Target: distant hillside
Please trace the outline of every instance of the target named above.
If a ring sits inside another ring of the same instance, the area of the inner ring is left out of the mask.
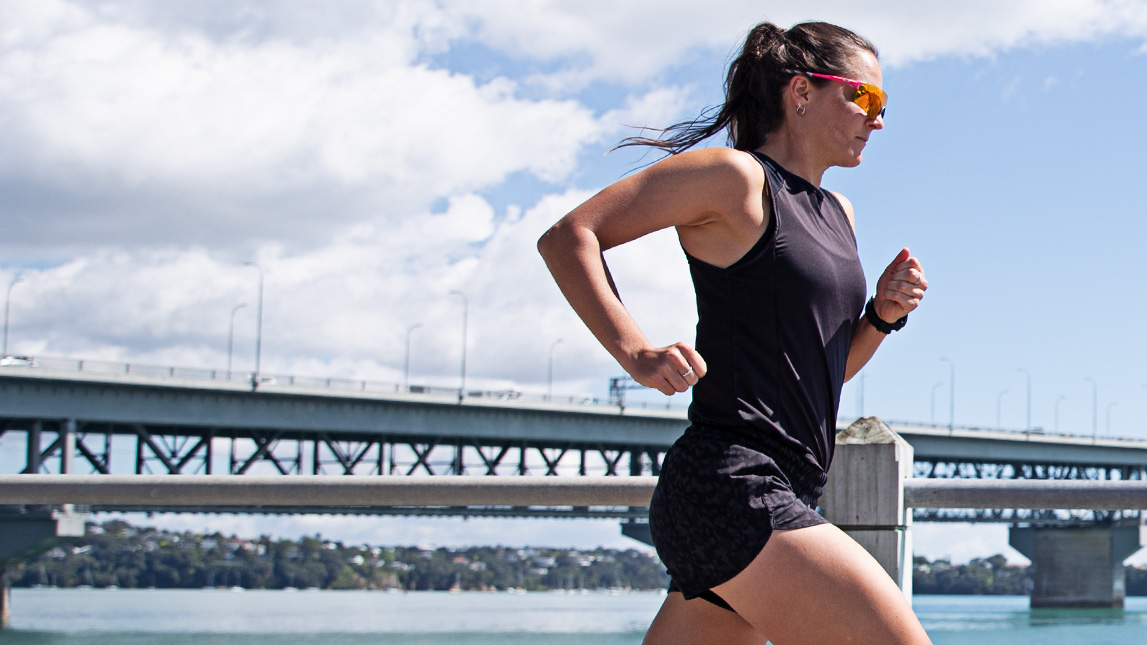
[[[958,595],[1028,595],[1032,582],[1028,566],[1008,565],[1005,556],[996,555],[989,558],[972,560],[966,565],[953,565],[947,560],[930,561],[919,556],[914,558],[913,591],[918,594]],[[1147,569],[1129,566],[1126,569],[1126,595],[1131,596],[1147,596]]]
[[[477,547],[462,549],[347,545],[315,536],[292,540],[274,540],[266,536],[251,541],[219,534],[176,533],[114,521],[87,525],[87,535],[8,572],[12,586],[201,588],[205,587],[363,589],[449,590],[453,587],[465,590],[522,588],[527,590],[616,588],[663,589],[669,580],[657,557],[635,550],[600,549],[589,551],[529,548]]]

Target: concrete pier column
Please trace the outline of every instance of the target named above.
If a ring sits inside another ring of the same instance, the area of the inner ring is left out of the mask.
[[[912,547],[910,529],[911,512],[904,507],[904,479],[912,476],[913,447],[874,416],[858,420],[837,436],[835,454],[821,506],[827,519],[843,530],[874,556],[908,597],[912,595]]]
[[[1125,595],[1125,571],[1123,562],[1141,548],[1147,535],[1147,527],[1140,525],[1123,526],[1053,527],[1014,527],[1010,529],[1009,544],[1033,562],[1033,587],[1031,597],[1031,608],[1123,608]]]
[[[75,474],[76,441],[77,423],[75,419],[68,418],[63,422],[61,452],[61,474]]]
[[[6,567],[0,567],[0,629],[7,629],[9,625],[11,612],[11,591],[7,576],[7,571]]]

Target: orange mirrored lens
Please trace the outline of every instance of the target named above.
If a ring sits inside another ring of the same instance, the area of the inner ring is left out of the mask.
[[[868,117],[873,119],[883,115],[887,99],[886,94],[878,87],[867,84],[862,84],[857,89],[853,101],[865,110]]]

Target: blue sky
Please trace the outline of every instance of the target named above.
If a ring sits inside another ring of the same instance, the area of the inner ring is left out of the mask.
[[[804,3],[732,2],[703,15],[690,3],[485,2],[464,9],[436,2],[340,3],[205,2],[181,7],[141,0],[90,4],[50,0],[6,3],[0,11],[0,183],[7,198],[0,203],[0,280],[25,279],[12,290],[11,352],[190,366],[223,366],[231,307],[255,298],[255,275],[241,263],[257,259],[266,271],[263,365],[266,372],[401,381],[405,333],[413,323],[412,381],[454,386],[460,357],[458,288],[470,301],[469,381],[476,385],[544,392],[548,351],[556,338],[554,392],[603,395],[618,367],[582,327],[545,274],[532,244],[547,226],[590,194],[653,158],[632,150],[604,153],[635,125],[667,125],[718,101],[727,58],[753,22],[768,18],[786,26],[806,17],[836,21],[869,36],[882,51],[889,104],[885,130],[873,137],[860,168],[829,171],[824,186],[846,194],[856,207],[859,245],[870,283],[902,245],[922,258],[931,286],[923,305],[865,369],[863,413],[896,420],[948,422],[950,360],[955,369],[955,423],[1020,429],[1026,422],[1025,368],[1032,376],[1032,424],[1053,431],[1058,400],[1059,430],[1082,434],[1098,433],[1147,439],[1147,377],[1142,374],[1145,282],[1140,247],[1147,231],[1137,188],[1143,172],[1147,2]],[[239,530],[299,534],[317,527],[361,540],[438,543],[565,540],[625,544],[612,524],[213,518]],[[695,315],[684,261],[672,233],[663,233],[608,254],[624,300],[656,342],[691,341]],[[991,555],[1002,547],[998,528],[920,528],[917,546],[929,555]],[[253,364],[253,306],[236,316],[235,369]],[[841,418],[862,412],[856,383],[845,387]],[[169,519],[192,527],[207,518]]]

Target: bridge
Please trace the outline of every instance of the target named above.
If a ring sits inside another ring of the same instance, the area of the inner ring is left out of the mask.
[[[32,358],[0,367],[0,437],[23,436],[23,458],[0,460],[0,470],[25,473],[118,474],[556,475],[563,474],[617,476],[658,475],[662,456],[688,424],[684,409],[628,404],[618,389],[610,400],[529,396],[513,391],[477,391],[286,376],[265,377],[254,389],[247,374],[64,359]],[[914,447],[916,477],[959,478],[1123,480],[1147,478],[1147,441],[1046,434],[1039,431],[1013,431],[887,422]],[[411,509],[350,507],[326,512],[549,515],[605,517],[642,517],[645,509]],[[1093,518],[1059,512],[1004,509],[958,511],[917,510],[917,521],[1074,521]],[[1137,519],[1137,515],[1100,514],[1100,520]],[[135,510],[100,506],[96,511]],[[274,512],[307,512],[301,507]]]
[[[168,475],[498,475],[657,476],[665,452],[687,425],[684,410],[628,403],[621,388],[609,399],[531,397],[515,391],[474,391],[341,380],[271,376],[254,383],[245,376],[222,372],[57,359],[31,359],[0,367],[0,435],[23,437],[22,458],[9,469],[24,473]],[[965,428],[894,422],[889,424],[915,451],[911,471],[919,479],[1147,480],[1147,441],[1044,434],[1038,431]],[[624,534],[643,539],[645,507],[628,505],[517,506],[513,505],[208,505],[200,506],[102,502],[88,507],[92,511],[432,514],[592,517],[621,519]],[[988,521],[1029,524],[1046,536],[1053,526],[1139,527],[1138,509],[952,509],[916,507],[916,521]],[[1013,527],[1013,544],[1035,561],[1034,538]],[[1067,538],[1055,538],[1064,544],[1057,557],[1086,546]]]

